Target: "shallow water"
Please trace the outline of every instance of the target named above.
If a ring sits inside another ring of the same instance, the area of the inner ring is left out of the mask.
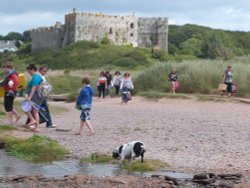
[[[109,176],[126,175],[130,175],[150,177],[153,174],[162,175],[166,175],[174,178],[181,179],[191,179],[193,175],[184,173],[168,172],[164,171],[158,172],[143,173],[137,172],[127,172],[129,171],[119,169],[117,165],[107,164],[94,164],[86,163],[80,164],[78,160],[71,160],[73,159],[62,161],[54,162],[50,164],[36,164],[21,160],[7,154],[6,150],[0,150],[0,176],[4,176],[27,175],[42,175],[46,177],[62,177],[66,175],[82,174],[86,174],[98,176]]]

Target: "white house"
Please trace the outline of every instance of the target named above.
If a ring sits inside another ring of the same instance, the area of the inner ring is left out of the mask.
[[[15,44],[17,42],[15,41],[2,41],[4,40],[0,41],[0,52],[2,52],[2,53],[7,51],[12,52],[16,52],[18,49]]]

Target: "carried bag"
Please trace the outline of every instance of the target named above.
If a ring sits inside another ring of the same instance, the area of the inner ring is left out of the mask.
[[[227,90],[227,85],[225,84],[219,84],[218,89],[218,90],[223,91]]]
[[[41,89],[42,88],[40,88],[36,90],[33,95],[31,99],[31,101],[38,105],[41,105],[45,99],[45,97]]]

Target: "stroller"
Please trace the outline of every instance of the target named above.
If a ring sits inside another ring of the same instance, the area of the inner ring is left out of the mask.
[[[48,121],[48,112],[41,106],[31,101],[25,100],[22,104],[21,106],[24,112],[28,112],[31,111],[32,107],[37,109],[39,112],[39,124],[41,124]],[[30,119],[27,118],[26,123],[27,125],[30,121]]]
[[[131,100],[131,94],[129,89],[127,88],[123,88],[122,91],[122,102],[126,103]]]

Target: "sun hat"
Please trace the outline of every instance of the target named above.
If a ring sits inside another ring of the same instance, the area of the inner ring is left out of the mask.
[[[32,107],[29,101],[26,100],[22,102],[21,107],[24,112],[30,112],[32,108]]]

